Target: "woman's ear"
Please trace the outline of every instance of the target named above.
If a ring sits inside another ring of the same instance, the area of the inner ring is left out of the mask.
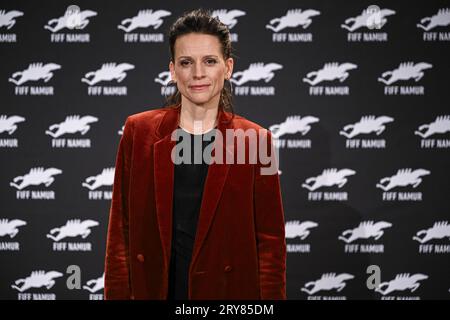
[[[233,68],[234,63],[233,58],[228,58],[226,61],[226,68],[225,79],[230,79],[232,74]]]
[[[174,69],[174,63],[171,61],[170,60],[169,67],[170,72],[171,76],[171,78],[175,83],[176,81],[176,77]]]

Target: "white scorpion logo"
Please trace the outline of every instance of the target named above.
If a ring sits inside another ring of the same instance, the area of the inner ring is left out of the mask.
[[[301,291],[305,292],[310,295],[322,290],[330,290],[335,289],[339,292],[344,289],[346,285],[345,281],[349,280],[354,278],[354,276],[350,274],[346,273],[341,273],[343,274],[336,275],[336,273],[328,273],[323,275],[319,280],[309,282],[305,284]]]
[[[351,229],[346,230],[341,233],[343,234],[337,238],[347,243],[355,241],[357,239],[365,239],[373,237],[377,240],[382,237],[384,233],[383,229],[391,227],[392,225],[390,222],[382,221],[375,223],[372,221],[362,221],[357,228]]]
[[[423,181],[420,177],[431,174],[431,172],[425,169],[420,169],[412,170],[410,167],[405,169],[399,169],[396,174],[390,177],[386,177],[381,179],[379,183],[376,184],[376,187],[383,189],[381,190],[387,191],[395,187],[399,186],[403,186],[412,185],[414,189]],[[385,185],[386,181],[388,183]]]
[[[270,24],[266,24],[266,28],[271,30],[275,32],[278,32],[283,29],[289,27],[296,27],[300,26],[304,29],[308,28],[312,22],[311,18],[320,15],[319,11],[312,9],[308,9],[303,11],[300,9],[292,9],[287,11],[286,15],[282,17],[270,20]]]
[[[305,182],[301,186],[311,191],[313,191],[321,187],[326,186],[331,186],[336,185],[340,188],[347,183],[348,179],[345,177],[356,174],[356,171],[349,169],[344,169],[338,170],[335,168],[331,168],[329,169],[325,169],[319,176],[307,178]]]

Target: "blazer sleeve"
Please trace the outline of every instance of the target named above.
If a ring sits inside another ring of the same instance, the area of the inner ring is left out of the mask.
[[[122,136],[119,145],[116,160],[112,199],[109,214],[109,222],[107,236],[105,263],[105,284],[104,289],[105,299],[130,299],[131,295],[129,253],[129,227],[128,194],[130,178],[130,167],[131,151],[132,129],[131,121],[127,118]]]
[[[261,143],[266,143],[266,154],[270,156],[271,161],[275,161],[275,169],[271,169],[271,175],[261,170],[265,167],[258,159],[255,169],[254,201],[256,232],[259,267],[259,276],[261,299],[271,299],[282,300],[286,299],[286,252],[285,229],[284,215],[278,170],[278,163],[275,157],[275,152],[270,131],[265,130],[266,134],[262,138]]]

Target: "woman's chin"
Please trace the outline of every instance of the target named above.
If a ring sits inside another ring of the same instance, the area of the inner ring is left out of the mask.
[[[202,105],[207,104],[213,100],[208,97],[201,98],[199,97],[193,97],[190,99],[192,103],[199,105]]]

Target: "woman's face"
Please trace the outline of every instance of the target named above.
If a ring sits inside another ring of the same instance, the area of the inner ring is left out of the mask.
[[[218,38],[212,35],[194,33],[190,33],[177,38],[175,44],[174,61],[169,64],[172,80],[176,81],[178,89],[184,98],[197,105],[218,106],[221,92],[224,84],[224,80],[231,77],[233,66],[233,59],[231,58],[224,60]]]

